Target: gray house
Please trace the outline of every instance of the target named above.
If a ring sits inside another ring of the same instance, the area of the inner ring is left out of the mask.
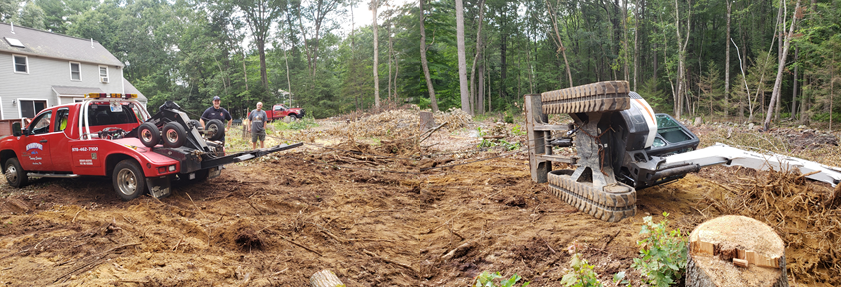
[[[147,100],[136,88],[123,78],[123,64],[97,41],[72,37],[4,23],[0,23],[0,119],[32,118],[44,108],[81,101],[86,93],[131,93],[138,94],[138,101],[145,105]]]

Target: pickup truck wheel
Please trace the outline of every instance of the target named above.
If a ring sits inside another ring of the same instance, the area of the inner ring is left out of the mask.
[[[296,120],[300,118],[295,114],[290,114],[288,115],[290,118],[290,120]]]
[[[151,123],[147,122],[140,125],[138,129],[138,137],[143,144],[148,147],[154,147],[160,140],[160,133],[157,127]]]
[[[205,128],[205,134],[209,140],[215,141],[223,138],[224,136],[225,128],[223,124],[220,120],[216,119],[211,119],[207,124]]]
[[[163,138],[164,146],[171,148],[176,148],[181,146],[185,143],[186,139],[186,131],[181,125],[176,122],[170,122],[165,125],[163,129]]]
[[[112,180],[114,188],[120,198],[126,201],[136,198],[144,193],[146,184],[145,177],[139,165],[133,159],[126,159],[117,164],[112,174]]]
[[[20,188],[28,183],[28,179],[27,172],[23,170],[17,158],[11,158],[6,161],[5,166],[5,176],[9,184],[14,187]]]

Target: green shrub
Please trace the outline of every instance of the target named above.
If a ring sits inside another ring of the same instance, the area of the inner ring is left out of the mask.
[[[571,262],[572,272],[564,275],[560,283],[565,286],[570,287],[599,287],[604,285],[598,280],[598,276],[593,270],[594,266],[589,264],[586,259],[582,259],[580,253],[575,253],[572,257]]]
[[[495,279],[504,278],[499,272],[491,273],[486,272],[488,271],[483,271],[476,279],[474,287],[511,287],[515,286],[516,282],[523,278],[515,274],[507,279],[502,279],[498,286],[494,281]],[[525,282],[519,287],[524,287],[528,286],[530,282]]]
[[[506,112],[504,116],[503,122],[504,121],[506,123],[513,123],[514,121],[513,114],[510,112]]]
[[[643,247],[640,251],[640,258],[635,258],[632,267],[640,271],[644,277],[643,281],[652,286],[669,286],[677,283],[685,271],[687,263],[687,252],[686,239],[682,237],[679,229],[670,231],[666,230],[668,222],[668,213],[664,212],[664,218],[660,223],[654,224],[651,216],[644,217],[645,224],[641,228],[640,235],[648,235],[642,240],[636,243]]]

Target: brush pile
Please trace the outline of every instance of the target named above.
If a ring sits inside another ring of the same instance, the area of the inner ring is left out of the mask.
[[[359,118],[355,121],[347,120],[345,124],[340,124],[330,128],[326,132],[331,135],[349,138],[376,137],[410,137],[418,134],[419,116],[418,111],[415,107],[411,109],[404,109],[390,110],[375,114]]]
[[[438,125],[447,122],[448,124],[444,127],[449,131],[454,131],[468,126],[472,121],[472,116],[460,109],[455,107],[454,107],[445,112],[440,111],[434,112],[434,118],[436,125]]]

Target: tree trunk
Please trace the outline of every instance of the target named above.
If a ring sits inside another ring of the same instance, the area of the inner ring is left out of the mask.
[[[808,124],[808,98],[806,94],[801,94],[800,115],[800,124]],[[805,80],[803,81],[808,82],[811,88],[811,81],[807,79],[803,79]]]
[[[678,47],[678,73],[677,82],[678,87],[676,97],[675,115],[679,120],[681,117],[682,111],[684,104],[684,95],[686,88],[685,61],[686,63],[686,48],[689,42],[691,27],[691,1],[687,1],[688,7],[687,15],[685,40],[681,37],[680,26],[680,21],[678,0],[675,0],[675,6],[676,10],[675,12],[677,41]]]
[[[792,14],[792,22],[790,26],[789,31],[786,35],[784,43],[783,52],[781,57],[779,57],[779,62],[777,75],[772,93],[771,100],[764,124],[764,128],[766,131],[769,129],[775,103],[780,99],[782,78],[785,66],[785,62],[790,45],[796,21],[797,10],[799,9],[800,0],[796,2],[795,10]]]
[[[459,82],[460,89],[461,109],[467,113],[472,115],[472,109],[470,109],[468,85],[467,83],[466,64],[466,57],[464,33],[464,17],[462,0],[455,0],[456,7],[457,41],[457,49]]]
[[[726,47],[725,60],[725,85],[724,104],[723,108],[725,120],[728,117],[729,113],[730,80],[730,43],[725,43]],[[726,28],[726,41],[730,41],[731,19],[731,13],[732,3],[729,1],[727,1]]]
[[[557,24],[557,15],[549,4],[548,0],[544,0],[548,9],[550,13],[550,19],[552,22],[555,34],[558,47],[556,54],[556,56],[559,51],[562,55],[564,60],[565,66],[567,72],[569,83],[569,87],[573,87],[573,83],[570,69],[567,57],[565,53],[565,48],[562,41]]]
[[[483,24],[483,18],[484,0],[480,0],[479,7],[478,24],[476,40],[476,53],[474,56],[473,63],[471,67],[471,72],[469,81],[470,85],[470,91],[469,91],[471,99],[477,99],[477,93],[475,77],[477,61],[482,52],[482,41],[481,32]],[[473,111],[478,110],[477,105],[474,101],[475,107],[474,105]]]
[[[639,66],[639,23],[640,19],[639,14],[641,7],[639,7],[640,2],[641,1],[637,0],[634,14],[635,27],[634,38],[634,61],[633,66],[634,64],[633,71],[633,88],[636,92],[637,88],[637,82]]]
[[[477,107],[480,114],[484,114],[485,109],[484,108],[485,77],[484,76],[485,70],[484,72],[484,67],[483,63],[480,63],[478,68],[479,72],[478,79],[478,92]]]
[[[255,37],[256,43],[258,47],[258,50],[260,62],[261,82],[266,90],[268,90],[268,82],[266,69],[265,48],[265,40],[261,37]]]
[[[628,56],[628,47],[627,22],[628,14],[627,16],[628,10],[627,11],[628,0],[623,0],[623,9],[622,13],[623,17],[622,21],[624,41],[623,44],[623,52],[624,58],[623,56],[624,70],[624,80],[628,82],[630,77],[629,73]]]
[[[287,92],[289,93],[289,108],[293,107],[293,95],[291,89],[291,82],[289,70],[288,59],[288,55],[286,50],[284,48],[284,56],[286,68],[286,73],[288,88]]]
[[[424,12],[423,5],[426,0],[420,0],[419,6],[420,10],[419,16],[420,26],[420,32],[421,36],[420,45],[421,62],[430,98],[430,102],[433,112],[434,112],[439,110],[435,94],[434,88],[432,84],[426,56],[426,38],[424,24]]]
[[[797,100],[798,78],[798,65],[795,63],[798,61],[798,57],[799,47],[795,46],[794,62],[795,62],[793,74],[793,85],[792,100],[791,117],[790,115],[791,120],[794,120],[797,109]]]
[[[374,87],[375,103],[375,107],[378,112],[380,105],[379,85],[378,68],[378,31],[377,16],[377,12],[378,0],[372,0],[371,4],[371,8],[373,17],[372,30],[373,28],[373,44],[374,48],[373,63]]]
[[[772,228],[757,220],[743,216],[727,215],[710,220],[697,226],[689,236],[689,244],[685,286],[691,287],[712,286],[759,286],[788,287],[785,257],[785,244]]]
[[[388,37],[388,78],[387,95],[387,99],[391,99],[392,95],[392,73],[393,51],[393,45],[392,41],[393,39],[391,31],[391,23],[388,23],[387,29]]]

